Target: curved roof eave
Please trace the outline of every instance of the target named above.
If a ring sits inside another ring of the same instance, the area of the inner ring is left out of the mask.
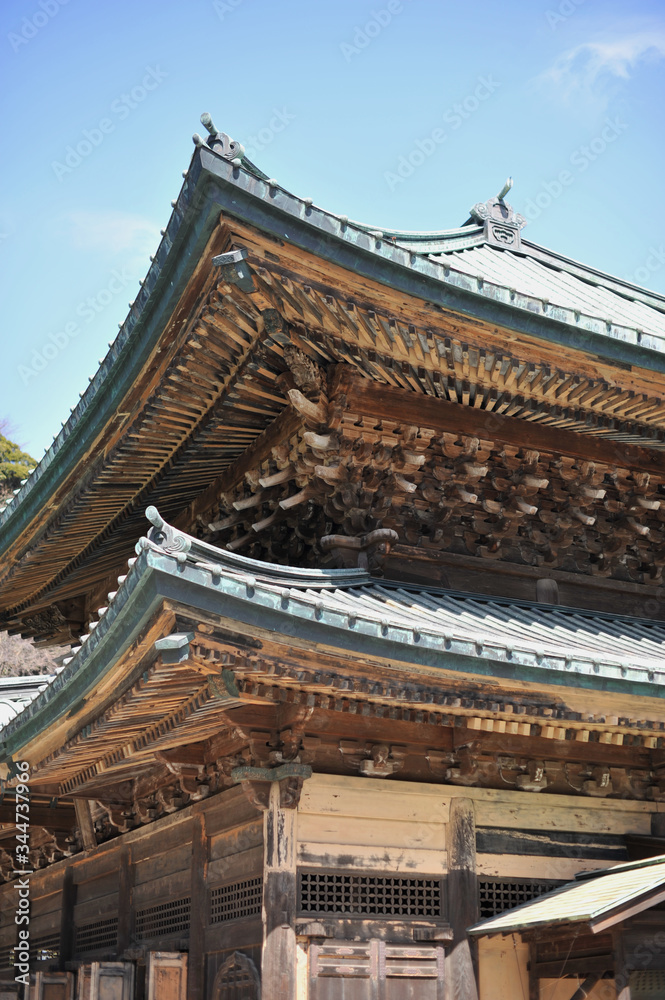
[[[420,254],[387,239],[384,234],[325,211],[283,189],[259,171],[244,170],[206,147],[197,146],[159,249],[120,332],[75,409],[30,477],[0,514],[0,552],[7,549],[43,509],[89,449],[105,425],[116,417],[118,404],[159,339],[167,321],[196,266],[221,211],[297,245],[322,258],[446,310],[454,311],[538,339],[544,339],[613,361],[665,373],[665,343],[638,330],[611,324],[606,318],[584,315],[454,269],[454,257],[435,260],[428,249]],[[457,238],[464,227],[438,234],[426,232],[423,237],[449,236]]]
[[[407,601],[397,587],[388,606],[380,607],[382,582],[370,578],[364,571],[292,569],[252,560],[217,548],[166,526],[166,548],[144,536],[137,545],[138,558],[130,560],[130,569],[95,626],[57,676],[26,708],[0,731],[0,760],[21,752],[53,725],[77,715],[83,720],[105,706],[84,703],[100,682],[117,697],[121,689],[112,682],[114,668],[165,601],[234,622],[234,629],[247,628],[253,636],[267,634],[360,658],[378,659],[395,667],[469,676],[501,678],[520,684],[590,689],[661,700],[665,678],[659,657],[652,652],[628,660],[607,652],[607,636],[616,623],[614,616],[547,606],[548,613],[556,617],[551,635],[534,636],[529,613],[539,606],[441,591],[409,584]],[[597,625],[598,638],[585,646],[573,645],[583,617]],[[460,627],[454,630],[429,607],[433,602],[451,603]],[[495,609],[503,606],[513,625],[509,631],[497,629]],[[649,637],[654,625],[625,619],[626,628]],[[562,622],[569,629],[570,643],[555,636]],[[127,683],[142,665],[122,666]],[[414,605],[421,597],[422,609],[414,615]]]

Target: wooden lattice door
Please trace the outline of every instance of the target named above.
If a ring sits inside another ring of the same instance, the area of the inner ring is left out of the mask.
[[[215,979],[212,996],[212,1000],[260,1000],[260,983],[258,973],[254,964],[247,956],[240,952],[234,952],[219,970]]]

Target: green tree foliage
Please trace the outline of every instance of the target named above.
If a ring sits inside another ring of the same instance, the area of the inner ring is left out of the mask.
[[[35,467],[37,463],[30,455],[23,451],[13,442],[0,433],[0,498],[9,496],[30,473]]]

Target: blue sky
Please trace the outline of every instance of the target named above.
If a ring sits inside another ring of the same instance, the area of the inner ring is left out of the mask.
[[[514,176],[511,204],[530,219],[525,237],[559,252],[665,293],[662,176],[665,104],[665,12],[659,0],[523,0],[447,2],[436,0],[281,0],[4,0],[0,12],[0,110],[5,150],[0,205],[0,286],[3,300],[2,351],[4,373],[0,411],[18,442],[39,459],[96,369],[138,289],[190,159],[201,112],[209,110],[217,127],[246,145],[254,161],[283,186],[329,210],[384,228],[437,229],[461,225],[473,204],[497,193],[508,175]]]

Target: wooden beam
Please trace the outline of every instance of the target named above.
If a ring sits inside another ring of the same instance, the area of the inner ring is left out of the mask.
[[[252,443],[239,458],[214,480],[196,499],[190,506],[173,521],[173,525],[181,530],[185,530],[195,521],[197,516],[210,509],[219,499],[220,493],[229,490],[243,478],[245,473],[253,470],[268,457],[272,448],[286,441],[302,426],[304,419],[302,415],[296,412],[289,404],[275,419]]]
[[[51,831],[68,832],[77,824],[77,818],[74,809],[69,805],[58,805],[52,808],[44,804],[35,804],[31,802],[30,815],[30,824],[36,827],[43,827]],[[16,820],[15,799],[7,795],[0,806],[0,824],[14,824]]]
[[[81,832],[81,836],[83,844],[85,850],[91,850],[97,846],[96,837],[90,809],[89,801],[76,798],[74,804],[77,824]]]
[[[389,386],[359,377],[349,377],[346,381],[345,390],[349,410],[372,417],[430,428],[437,432],[457,433],[556,455],[566,455],[587,461],[632,469],[665,476],[665,453],[533,423],[516,417],[512,417]]]

